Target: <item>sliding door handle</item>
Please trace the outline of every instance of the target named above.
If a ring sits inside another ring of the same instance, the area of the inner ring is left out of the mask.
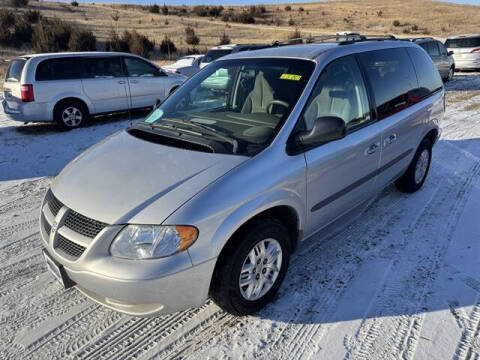
[[[386,147],[393,143],[397,139],[397,135],[395,133],[393,134],[392,134],[388,136],[384,139],[384,147]]]
[[[366,150],[365,151],[365,155],[370,155],[376,152],[379,147],[380,147],[380,145],[379,141],[368,146]]]

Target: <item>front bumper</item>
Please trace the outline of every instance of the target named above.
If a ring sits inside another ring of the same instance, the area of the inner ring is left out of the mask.
[[[110,244],[121,229],[123,225],[108,226],[101,231],[86,247],[85,251],[76,259],[66,256],[56,246],[58,236],[71,237],[71,232],[60,220],[69,210],[62,208],[56,217],[52,217],[48,205],[44,204],[40,221],[40,232],[46,251],[57,263],[61,264],[69,278],[76,283],[77,289],[93,300],[116,311],[136,316],[151,316],[170,313],[202,305],[208,297],[208,293],[216,259],[211,259],[193,267],[188,250],[166,258],[143,260],[129,260],[112,257],[109,253]],[[51,224],[56,221],[49,234],[45,228],[45,218]]]

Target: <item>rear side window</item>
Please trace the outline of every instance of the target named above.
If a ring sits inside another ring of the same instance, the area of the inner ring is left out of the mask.
[[[480,47],[480,36],[476,36],[478,37],[470,37],[454,39],[447,39],[445,43],[446,48],[469,48]]]
[[[35,77],[36,81],[62,80],[81,79],[83,66],[82,65],[82,59],[74,57],[72,58],[61,58],[44,60],[39,63],[37,67]]]
[[[409,94],[413,89],[417,88],[417,81],[414,68],[405,48],[396,48],[373,51],[359,54],[359,58],[365,69],[373,90],[379,120],[400,111],[409,105]]]
[[[120,57],[115,57],[95,58],[84,58],[85,68],[85,78],[101,78],[120,77],[124,76],[122,69],[121,61]]]
[[[424,52],[417,48],[408,48],[407,51],[411,58],[415,68],[418,81],[418,89],[415,95],[423,98],[442,88],[443,87],[443,83],[440,76],[438,71],[430,58]]]
[[[25,59],[17,59],[13,60],[8,68],[6,75],[6,81],[11,82],[16,82],[20,81],[22,72],[25,64],[27,60]]]

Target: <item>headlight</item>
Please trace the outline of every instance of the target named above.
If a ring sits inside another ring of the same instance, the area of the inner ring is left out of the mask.
[[[198,236],[198,229],[192,226],[165,226],[143,225],[127,225],[115,238],[110,247],[110,251],[111,255],[122,258],[135,259],[145,259],[160,258],[169,256],[186,249],[194,243]]]

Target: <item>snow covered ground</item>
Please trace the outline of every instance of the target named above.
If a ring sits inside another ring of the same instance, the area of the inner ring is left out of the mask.
[[[226,314],[210,302],[199,308],[161,317],[144,319],[125,316],[104,308],[88,300],[74,289],[64,291],[45,267],[37,227],[40,201],[54,175],[76,155],[103,138],[127,126],[129,121],[121,117],[98,121],[88,127],[68,132],[59,132],[49,124],[25,125],[8,121],[0,113],[0,359],[28,359],[77,358],[81,359],[184,358],[306,359],[310,358],[343,359],[480,359],[480,74],[460,74],[448,85],[448,106],[441,139],[436,145],[430,174],[422,190],[412,195],[405,195],[390,187],[384,190],[367,210],[354,222],[327,238],[313,238],[302,244],[292,258],[289,272],[275,302],[255,316],[239,318]]]

